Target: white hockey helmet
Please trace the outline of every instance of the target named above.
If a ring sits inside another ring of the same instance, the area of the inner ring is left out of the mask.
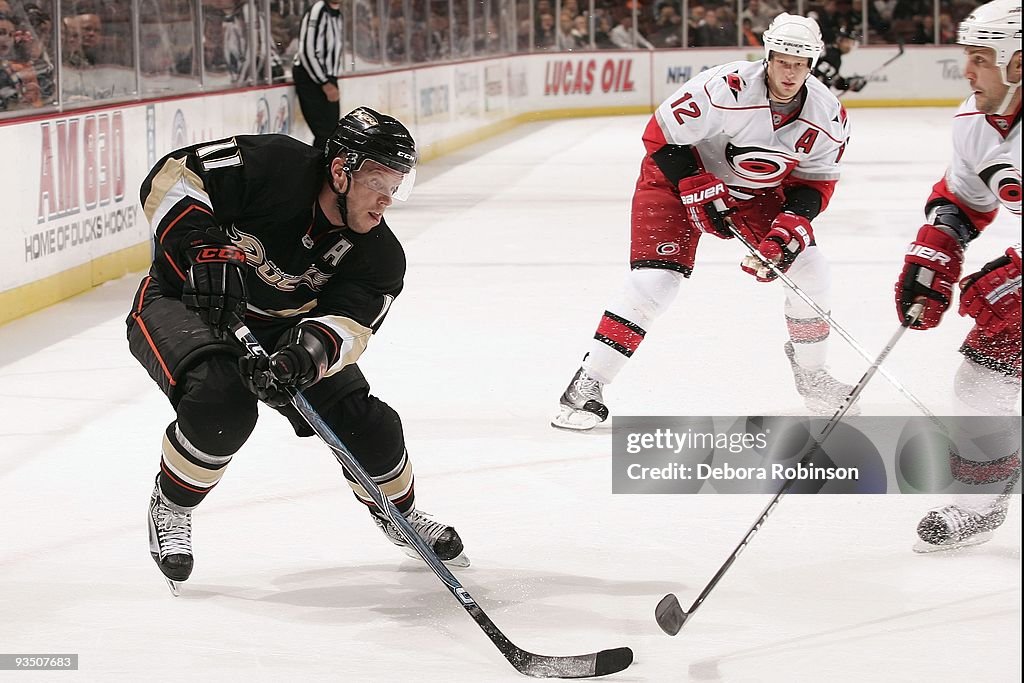
[[[762,36],[765,49],[765,59],[769,60],[771,52],[775,52],[810,59],[812,70],[816,64],[824,49],[820,28],[814,19],[790,14],[783,12],[775,17],[769,27]]]
[[[1001,68],[1006,66],[1013,54],[1021,49],[1021,0],[994,0],[977,8],[960,23],[958,30],[957,43],[964,46],[983,47],[992,48],[995,52],[995,64]]]

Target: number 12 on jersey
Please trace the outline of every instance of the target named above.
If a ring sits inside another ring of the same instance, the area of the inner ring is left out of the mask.
[[[696,118],[701,115],[700,109],[696,102],[690,101],[693,97],[692,93],[687,93],[670,104],[672,111],[677,122],[681,125],[685,123],[685,117]]]

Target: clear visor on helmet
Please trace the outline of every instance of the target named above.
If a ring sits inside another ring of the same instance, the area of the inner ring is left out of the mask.
[[[415,168],[404,174],[370,159],[366,159],[352,173],[352,180],[373,191],[404,202],[411,194],[415,180],[416,173]]]

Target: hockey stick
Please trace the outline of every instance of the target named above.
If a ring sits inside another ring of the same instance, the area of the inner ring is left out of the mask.
[[[890,64],[902,56],[905,52],[903,39],[899,37],[897,45],[898,49],[896,54],[888,59],[882,64],[874,70],[868,74],[867,78],[868,78],[879,73]]]
[[[658,604],[655,610],[656,621],[665,633],[672,636],[676,635],[690,617],[692,617],[765,522],[768,517],[797,480],[793,478],[787,480],[764,509],[725,562],[701,592],[686,612],[682,609],[676,596],[670,592]],[[794,470],[798,471],[809,462],[818,451],[883,362],[907,329],[923,312],[923,305],[918,303],[913,305],[898,329],[846,398],[843,403],[821,431],[815,443],[801,459]]]
[[[732,234],[780,280],[799,296],[811,308],[824,320],[867,362],[872,362],[872,358],[862,346],[819,305],[786,275],[776,264],[762,256],[755,246],[753,246],[728,218],[725,222]],[[879,371],[890,383],[897,390],[912,403],[927,417],[937,424],[944,433],[948,433],[947,429],[925,405],[885,369],[881,367]]]
[[[898,50],[896,54],[888,59],[879,66],[864,77],[866,82],[870,81],[871,77],[876,75],[886,68],[890,64],[902,56],[905,52],[903,39],[899,37],[897,45]],[[850,90],[844,90],[839,93],[838,98],[841,98],[847,94]]]
[[[370,496],[384,515],[396,526],[405,540],[418,554],[497,647],[500,652],[519,672],[534,677],[582,678],[612,674],[626,669],[633,662],[633,652],[626,646],[583,655],[558,657],[539,655],[523,650],[510,641],[492,621],[458,580],[419,536],[395,506],[384,494],[358,461],[299,391],[289,389],[293,405],[316,433],[331,449],[336,459]],[[260,343],[246,326],[240,323],[234,330],[234,334],[252,356],[259,357],[267,355]]]

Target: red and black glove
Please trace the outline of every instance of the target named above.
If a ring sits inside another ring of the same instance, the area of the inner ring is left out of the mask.
[[[727,185],[713,174],[705,172],[679,180],[678,187],[681,201],[685,210],[688,223],[702,232],[711,234],[724,239],[731,239],[733,235],[725,224],[723,210],[729,194]]]
[[[216,244],[202,243],[190,247],[186,253],[190,266],[182,291],[182,300],[186,307],[197,312],[205,323],[219,336],[224,336],[236,319],[241,320],[245,316],[247,298],[245,252],[232,244]]]
[[[785,212],[778,215],[773,221],[770,230],[757,246],[758,252],[781,271],[786,272],[801,252],[813,243],[813,229],[808,219],[799,215]],[[760,282],[768,282],[776,279],[777,275],[767,264],[755,255],[751,254],[744,258],[740,265],[743,271],[753,275]]]
[[[969,316],[975,319],[977,325],[990,334],[994,334],[1009,328],[1021,329],[1021,309],[1022,305],[1021,284],[1022,280],[1021,257],[1020,246],[1015,246],[1006,250],[1005,255],[988,263],[980,270],[966,277],[960,282],[961,296],[959,311],[960,316]]]
[[[317,382],[324,374],[328,366],[328,359],[325,345],[319,334],[300,325],[289,332],[281,341],[276,352],[269,356],[242,356],[239,360],[240,374],[250,391],[271,407],[280,408],[290,403],[292,391],[301,390]]]
[[[895,286],[895,298],[898,315],[901,321],[905,320],[910,307],[919,302],[924,305],[924,310],[912,326],[916,329],[929,329],[938,325],[943,314],[950,306],[953,292],[953,285],[960,277],[963,259],[963,250],[958,240],[934,225],[926,224],[919,230],[916,241],[912,242],[908,247],[902,272]]]

